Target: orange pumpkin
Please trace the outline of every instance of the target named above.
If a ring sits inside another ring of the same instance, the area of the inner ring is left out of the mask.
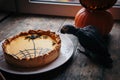
[[[82,6],[88,9],[93,10],[104,10],[108,9],[113,6],[116,2],[118,0],[79,0]]]
[[[75,19],[75,26],[78,28],[83,28],[84,26],[91,25],[98,27],[97,28],[103,36],[108,35],[111,30],[113,26],[113,18],[111,14],[109,12],[105,11],[96,11],[92,12],[84,8],[83,8],[76,14]]]

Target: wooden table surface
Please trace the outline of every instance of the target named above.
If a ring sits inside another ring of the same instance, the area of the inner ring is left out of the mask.
[[[113,68],[111,69],[105,69],[98,66],[90,61],[87,57],[80,53],[75,50],[73,55],[66,63],[59,67],[50,71],[43,73],[36,74],[32,75],[19,75],[11,74],[1,71],[7,80],[120,80],[120,42],[120,21],[115,21],[114,24],[114,26],[111,32],[110,31],[110,35],[108,47],[109,51],[114,62],[113,63]],[[74,18],[61,17],[49,16],[31,15],[16,15],[12,14],[12,15],[0,22],[0,41],[4,40],[5,39],[22,31],[26,31],[30,29],[35,29],[35,30],[39,29],[46,30],[51,30],[57,32],[61,29],[62,26],[66,24],[70,24],[74,25]],[[67,36],[71,39],[75,47],[79,47],[77,38],[72,35],[65,35]]]

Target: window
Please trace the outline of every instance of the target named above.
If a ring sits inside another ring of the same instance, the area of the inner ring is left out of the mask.
[[[32,1],[37,2],[47,2],[58,3],[56,2],[61,3],[79,3],[79,0],[30,0],[32,3]]]
[[[50,15],[63,16],[67,16],[74,17],[78,11],[78,9],[79,11],[82,7],[79,2],[79,0],[16,0],[17,5],[17,9],[19,12],[26,13],[41,14],[46,15]],[[112,12],[114,19],[120,19],[120,14],[119,16],[120,12],[120,0],[116,1],[118,2],[109,10]]]

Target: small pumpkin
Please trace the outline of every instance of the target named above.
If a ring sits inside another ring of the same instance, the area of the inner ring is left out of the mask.
[[[105,10],[110,8],[115,4],[117,0],[79,0],[82,6],[90,10]]]
[[[75,17],[75,26],[78,28],[83,28],[84,26],[91,25],[96,26],[96,27],[100,32],[103,36],[108,35],[111,30],[113,26],[113,18],[111,14],[109,12],[105,11],[95,11],[93,12],[92,10],[92,12],[84,8],[83,8],[79,11],[78,12]]]

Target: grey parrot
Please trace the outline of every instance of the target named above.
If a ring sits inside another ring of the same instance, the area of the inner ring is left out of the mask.
[[[71,25],[64,25],[61,29],[61,33],[65,34],[66,33],[75,35],[78,39],[80,43],[84,48],[85,50],[84,52],[79,49],[78,50],[79,52],[84,54],[85,55],[92,61],[97,64],[101,65],[106,68],[112,68],[112,63],[113,61],[110,54],[109,54],[107,46],[106,47],[105,42],[102,36],[96,28],[95,26],[90,25],[86,26],[83,28],[76,28],[75,26]]]

